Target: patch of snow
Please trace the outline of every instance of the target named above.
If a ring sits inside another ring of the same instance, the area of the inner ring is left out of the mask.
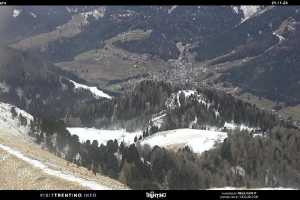
[[[177,8],[176,4],[175,6],[173,6],[169,9],[168,10],[168,14],[170,14]]]
[[[271,33],[276,36],[279,40],[279,44],[280,43],[284,40],[286,39],[281,35],[276,32]]]
[[[22,11],[23,10],[15,9],[13,11],[13,17],[15,18],[19,16]]]
[[[180,91],[183,92],[186,98],[187,97],[188,97],[196,93],[196,91],[192,90],[184,90]]]
[[[258,129],[259,128],[249,127],[243,124],[242,123],[239,127],[241,131],[242,130],[253,131]]]
[[[4,103],[0,102],[0,127],[10,128],[17,131],[19,133],[23,134],[27,134],[30,130],[30,124],[33,120],[33,116],[26,112],[16,107],[9,104]],[[25,126],[21,125],[21,121],[20,123],[19,118],[20,113],[23,117],[25,117],[27,121],[27,125]],[[14,119],[11,112],[11,108],[14,107],[15,107],[15,112],[16,110],[17,115]]]
[[[186,146],[190,147],[193,152],[197,153],[201,153],[210,149],[213,148],[216,143],[224,142],[223,141],[226,137],[227,139],[227,133],[223,132],[212,131],[195,129],[189,129],[185,128],[187,129],[177,129],[159,132],[156,133],[144,139],[141,143],[142,144],[147,144],[153,147],[153,146],[157,145],[162,147],[166,147],[172,145],[179,145],[183,147]]]
[[[240,166],[234,166],[236,167],[231,167],[231,170],[233,174],[243,176],[244,177],[246,173],[244,168]]]
[[[86,23],[87,25],[88,21],[89,20],[87,20],[89,16],[91,16],[95,18],[97,21],[99,18],[103,18],[105,14],[105,10],[106,12],[105,8],[99,8],[101,9],[96,9],[92,11],[80,13],[81,15],[84,19],[84,23]]]
[[[226,122],[225,121],[224,128],[232,130],[237,128],[237,125],[234,123],[230,123]]]
[[[72,11],[72,9],[67,6],[66,9],[70,14]]]
[[[66,6],[66,10],[70,13],[77,13],[78,11],[79,10],[75,7],[71,6],[72,7]]]
[[[37,18],[37,15],[35,13],[31,12],[30,11],[30,15],[34,18]]]
[[[118,161],[122,161],[122,154],[119,152],[115,152],[114,155],[117,159]]]
[[[215,116],[218,117],[220,116],[220,114],[218,110],[215,110]]]
[[[0,93],[8,93],[10,91],[10,87],[4,82],[0,82]]]
[[[154,121],[160,120],[162,118],[166,116],[166,114],[162,114],[162,115],[157,116],[152,119]]]
[[[225,128],[230,130],[239,129],[241,131],[245,130],[250,132],[253,131],[257,130],[260,128],[249,127],[243,124],[237,124],[233,122],[225,122],[224,127]]]
[[[168,115],[163,111],[163,112],[156,116],[151,119],[151,120],[153,123],[153,125],[159,128],[160,128],[164,121],[164,117]]]
[[[198,118],[197,120],[197,116],[195,116],[195,119],[189,124],[189,128],[192,128],[193,126],[193,125],[197,124]]]
[[[78,136],[81,143],[83,143],[88,140],[93,141],[93,140],[97,140],[100,146],[100,144],[106,145],[107,141],[111,140],[115,140],[116,139],[120,144],[123,140],[125,144],[130,144],[134,143],[134,139],[136,136],[138,137],[142,135],[142,131],[139,131],[130,133],[123,129],[117,130],[110,130],[91,128],[72,127],[68,127],[67,129],[70,133],[72,135],[76,135]]]
[[[82,89],[90,91],[94,96],[94,97],[98,99],[99,98],[104,98],[111,99],[113,98],[109,95],[100,90],[96,87],[92,87],[82,84],[76,82],[71,80],[68,80],[74,85],[75,89]]]
[[[255,16],[257,16],[262,14],[274,8],[276,6],[268,6],[262,9],[261,6],[241,6],[240,9],[242,10],[244,17],[242,19],[240,24],[237,25],[239,25],[243,23],[249,19]]]
[[[198,92],[194,90],[180,90],[176,93],[171,95],[171,96],[166,102],[166,107],[169,108],[173,108],[177,106],[181,107],[181,104],[179,100],[181,94],[185,94],[184,95],[185,98],[189,98],[190,96],[195,95],[198,102],[199,103],[203,104],[207,106],[207,108],[209,108],[211,104],[207,102],[207,101],[203,95],[202,94],[198,94]]]
[[[107,190],[111,189],[96,182],[83,179],[84,178],[77,177],[71,174],[68,174],[64,172],[56,170],[51,169],[46,165],[40,161],[30,158],[26,156],[19,151],[13,149],[7,146],[0,144],[0,148],[4,150],[18,158],[30,164],[35,167],[40,169],[44,172],[52,176],[55,176],[71,182],[76,182],[85,187],[87,187],[94,190]]]
[[[232,6],[233,11],[237,14],[239,13],[239,9],[238,6]]]
[[[246,5],[248,6],[240,6],[240,10],[241,9],[243,13],[243,17],[242,22],[246,21],[247,20],[253,16],[259,11],[260,7],[261,6],[250,6]]]
[[[16,89],[16,93],[20,100],[21,100],[24,94],[24,91],[19,87],[17,88]]]
[[[132,16],[134,16],[132,15],[136,13],[135,12],[131,10],[127,10],[125,11],[127,12],[118,14],[118,17],[121,18],[126,18]]]
[[[255,133],[254,132],[253,137],[263,137],[263,134],[261,133]]]

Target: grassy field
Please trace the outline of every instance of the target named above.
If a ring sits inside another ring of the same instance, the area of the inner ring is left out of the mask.
[[[83,187],[76,183],[74,183],[49,175],[45,173],[41,170],[33,167],[31,165],[0,149],[0,189],[15,190],[50,190],[48,189],[55,190],[60,190],[58,189],[66,190],[76,190],[89,189]]]
[[[244,93],[239,96],[238,97],[243,100],[248,102],[254,104],[263,109],[270,110],[274,109],[273,108],[276,104],[272,101],[268,99],[261,97],[263,98],[256,97],[258,96],[253,95],[250,93]]]
[[[112,43],[119,41],[140,40],[148,37],[151,31],[132,30],[134,31],[127,32],[117,35],[117,36],[105,41],[105,45],[103,48],[90,50],[82,53],[74,57],[75,58],[71,61],[56,63],[57,66],[65,70],[73,72],[81,78],[84,79],[93,84],[98,84],[103,86],[109,81],[116,80],[125,79],[150,72],[156,72],[162,70],[166,70],[172,67],[169,63],[161,59],[157,58],[150,58],[149,55],[133,53],[117,47]]]
[[[244,93],[238,96],[238,98],[239,98],[250,103],[254,104],[259,107],[266,110],[270,110],[269,111],[273,110],[274,106],[276,106],[276,104],[275,102],[265,98],[260,98],[256,96],[249,93]],[[278,110],[278,114],[279,114],[286,119],[292,117],[293,120],[295,120],[299,121],[300,119],[300,105],[295,105],[297,106],[292,106],[284,107],[283,105],[282,109]]]
[[[297,106],[290,107],[286,107],[280,110],[280,112],[283,116],[292,117],[292,119],[296,120],[300,120],[300,105],[295,105]]]

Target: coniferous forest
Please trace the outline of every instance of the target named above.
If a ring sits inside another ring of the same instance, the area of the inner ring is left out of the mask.
[[[42,6],[14,5],[0,6],[0,189],[95,189],[182,190],[215,189],[254,189],[300,189],[300,36],[300,6],[290,4],[286,1],[272,1],[270,5],[85,5],[52,5]]]
[[[30,124],[31,130],[29,134],[37,144],[47,148],[50,152],[71,162],[89,169],[95,174],[100,173],[119,180],[134,189],[200,189],[229,186],[240,187],[275,187],[283,185],[290,187],[297,187],[300,183],[299,171],[300,139],[300,130],[292,126],[287,122],[277,119],[277,117],[250,104],[243,102],[225,94],[215,94],[214,91],[198,89],[213,105],[218,105],[221,118],[210,117],[211,110],[195,103],[195,96],[180,99],[181,107],[167,110],[167,118],[165,127],[167,130],[169,122],[173,127],[180,128],[185,127],[189,121],[183,117],[196,115],[202,122],[199,126],[206,124],[221,124],[225,121],[231,120],[237,123],[244,123],[250,126],[261,127],[262,136],[255,136],[255,132],[235,130],[226,130],[229,134],[228,138],[214,148],[199,155],[193,152],[187,147],[175,151],[156,146],[152,148],[147,145],[141,145],[138,139],[134,144],[128,145],[111,140],[105,145],[99,145],[96,140],[80,143],[78,136],[72,135],[66,130],[66,125],[63,121],[37,118]],[[98,116],[112,120],[122,121],[132,121],[137,115],[145,117],[145,125],[147,116],[158,111],[164,106],[164,102],[172,92],[176,91],[176,88],[163,82],[157,82],[145,81],[133,89],[132,93],[118,98],[111,105],[103,100],[91,105],[96,109],[102,109],[95,112]],[[13,107],[10,112],[25,126],[26,121],[22,115],[18,115]],[[143,137],[154,134],[158,129],[150,133],[146,127]],[[231,110],[238,110],[237,114]],[[111,106],[100,106],[104,104]],[[127,105],[122,107],[119,105]]]

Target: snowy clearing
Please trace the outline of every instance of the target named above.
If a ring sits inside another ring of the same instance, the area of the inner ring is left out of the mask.
[[[91,128],[72,127],[68,127],[67,129],[71,134],[72,135],[76,135],[78,136],[81,143],[83,143],[88,140],[93,141],[93,140],[97,140],[100,146],[100,144],[106,145],[107,141],[116,139],[119,142],[125,141],[123,143],[130,144],[134,143],[134,139],[136,135],[138,138],[141,134],[142,136],[142,131],[139,131],[130,133],[123,129],[115,130],[110,130]]]
[[[99,99],[97,98],[104,98],[111,99],[113,98],[109,95],[100,90],[96,87],[92,87],[82,84],[76,82],[71,80],[69,80],[70,82],[74,84],[75,89],[82,89],[90,91],[95,97],[95,98]]]
[[[93,190],[110,190],[111,188],[106,187],[97,183],[98,182],[93,181],[85,180],[81,178],[73,176],[74,175],[64,173],[64,172],[51,169],[47,166],[41,162],[37,160],[29,158],[22,154],[22,153],[7,146],[0,144],[0,148],[4,150],[22,160],[32,165],[37,168],[41,169],[44,172],[50,175],[58,177],[69,181],[76,182],[85,187],[87,187]]]
[[[190,147],[195,153],[201,153],[210,149],[214,147],[215,143],[218,143],[223,142],[224,139],[227,138],[227,133],[223,132],[212,131],[195,129],[174,129],[176,130],[171,130],[159,132],[152,135],[148,137],[141,142],[141,144],[147,144],[153,147],[154,146],[156,145],[164,147],[172,145],[181,145]]]

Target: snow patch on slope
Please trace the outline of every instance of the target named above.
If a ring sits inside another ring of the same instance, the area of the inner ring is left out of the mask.
[[[90,16],[94,17],[97,21],[99,18],[103,18],[105,14],[106,9],[104,8],[98,8],[100,9],[96,9],[92,11],[80,13],[81,15],[84,19],[84,23],[88,24],[88,17]]]
[[[213,148],[216,143],[224,142],[223,141],[226,137],[227,139],[227,133],[223,132],[212,131],[195,129],[189,129],[185,128],[187,129],[177,129],[159,132],[156,133],[148,137],[141,142],[141,144],[147,144],[153,147],[156,145],[163,147],[166,147],[172,145],[179,145],[183,147],[186,146],[190,147],[195,153],[201,153],[210,149]]]
[[[0,82],[0,93],[8,93],[10,91],[10,87],[4,82]]]
[[[27,134],[30,130],[30,124],[33,120],[33,116],[26,112],[16,107],[9,104],[4,103],[0,102],[0,127],[9,128],[13,129],[22,134]],[[27,125],[22,125],[20,121],[19,120],[19,116],[21,115],[26,119]],[[17,114],[17,115],[14,119],[11,112],[11,108],[14,107]]]
[[[75,7],[76,8],[66,6],[66,10],[70,13],[77,13],[78,11],[79,10]]]
[[[237,14],[239,13],[239,7],[237,6],[232,6],[233,11]]]
[[[99,98],[104,98],[111,99],[113,98],[109,95],[100,90],[96,87],[92,87],[82,84],[76,82],[71,80],[68,80],[74,85],[75,89],[81,89],[90,91],[94,96],[94,97],[98,99]]]
[[[283,37],[283,36],[276,32],[271,33],[276,36],[279,40],[279,44],[284,40],[286,39]]]
[[[30,15],[34,18],[37,18],[37,15],[35,13],[31,12],[30,11]]]
[[[197,91],[193,90],[180,90],[176,93],[171,95],[171,96],[166,102],[166,107],[169,108],[173,109],[174,107],[179,106],[180,108],[181,104],[179,98],[180,100],[180,95],[182,95],[183,94],[185,98],[186,99],[192,96],[193,94],[198,102],[198,103],[203,104],[207,106],[207,108],[209,108],[211,104],[207,101],[203,95],[198,93]]]
[[[153,124],[153,126],[155,126],[159,128],[161,128],[162,123],[163,125],[164,119],[167,115],[165,112],[166,111],[163,111],[161,112],[152,118],[151,121]]]
[[[260,7],[261,6],[240,6],[241,11],[242,9],[243,14],[244,18],[243,16],[242,22],[246,21],[247,20],[253,16],[259,11]]]
[[[263,8],[261,7],[263,6],[240,6],[240,9],[243,14],[243,17],[240,24],[239,25],[243,23],[249,19],[254,17],[257,16],[258,16],[274,8],[274,6],[267,6]]]
[[[23,10],[15,9],[13,11],[13,17],[15,18],[19,16],[22,11]]]
[[[166,102],[166,104],[165,104],[168,109],[173,109],[181,106],[180,97],[183,93],[184,98],[187,99],[193,96],[194,96],[196,100],[199,104],[203,104],[208,109],[211,107],[212,103],[208,101],[206,97],[202,94],[198,92],[195,90],[180,90],[176,93],[171,95],[171,96]],[[213,108],[213,110],[215,117],[219,117],[220,115],[220,113],[217,108]]]
[[[233,122],[225,122],[224,127],[225,128],[231,130],[237,129],[241,131],[245,130],[249,132],[259,130],[259,128],[249,127],[243,124],[237,124]]]
[[[87,187],[94,190],[107,190],[112,189],[105,186],[101,185],[94,181],[85,180],[85,179],[60,171],[51,169],[46,165],[40,161],[27,157],[20,152],[9,147],[4,145],[0,144],[0,148],[4,150],[18,158],[30,164],[35,167],[40,169],[44,172],[50,175],[58,177],[68,181],[75,182],[76,182],[83,186],[83,187]]]
[[[130,133],[123,129],[117,130],[110,130],[91,128],[72,127],[68,127],[67,129],[70,133],[72,135],[76,135],[78,136],[81,143],[83,143],[90,139],[91,143],[93,140],[97,140],[100,146],[100,144],[106,145],[107,141],[111,140],[115,140],[116,139],[120,144],[123,140],[125,144],[130,144],[134,143],[134,138],[142,135],[142,131],[139,131]]]
[[[175,6],[173,6],[169,9],[168,10],[168,14],[170,14],[177,8],[176,4]]]

